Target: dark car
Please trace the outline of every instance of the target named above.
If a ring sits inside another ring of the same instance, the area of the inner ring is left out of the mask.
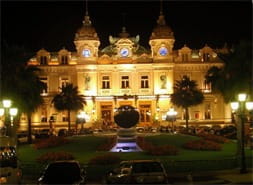
[[[105,178],[105,183],[110,184],[116,184],[114,183],[121,184],[166,184],[168,183],[168,179],[167,174],[164,168],[163,164],[158,161],[154,160],[133,160],[129,161],[122,161],[119,166],[120,167],[116,168],[108,173]]]
[[[39,185],[46,184],[69,184],[67,185],[73,184],[78,185],[85,184],[86,182],[86,173],[84,169],[81,169],[80,165],[78,161],[70,160],[72,161],[56,161],[51,163],[47,165],[43,172],[41,176],[39,177],[38,182]]]

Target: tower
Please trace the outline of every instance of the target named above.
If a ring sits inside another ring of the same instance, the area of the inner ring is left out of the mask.
[[[98,48],[100,44],[99,38],[95,29],[92,25],[88,13],[87,0],[86,3],[86,10],[84,18],[82,27],[76,31],[74,43],[76,47],[77,53],[80,60],[79,61],[79,62],[88,61],[93,63],[94,61],[95,63],[98,56]]]
[[[157,21],[157,25],[153,30],[152,34],[151,34],[149,43],[151,47],[152,55],[152,56],[154,59],[155,60],[153,61],[166,59],[167,60],[172,61],[172,51],[174,44],[175,40],[173,31],[172,30],[166,23],[165,18],[163,14],[162,8],[162,4],[161,2],[160,13],[159,17]]]

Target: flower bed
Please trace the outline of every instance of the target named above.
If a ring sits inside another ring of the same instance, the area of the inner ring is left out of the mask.
[[[168,145],[157,146],[152,144],[153,143],[148,142],[142,137],[138,137],[137,139],[137,143],[141,148],[143,150],[147,152],[148,154],[153,155],[176,155],[180,152],[179,151],[175,146],[170,145],[166,144]]]
[[[220,151],[222,148],[222,146],[218,143],[212,141],[201,139],[202,140],[198,140],[190,141],[188,142],[183,145],[183,148],[195,150],[203,150],[216,151]]]
[[[99,146],[98,146],[97,150],[100,151],[107,151],[113,148],[113,146],[115,146],[117,138],[116,136],[112,136],[112,137],[107,138],[107,141],[101,145]]]
[[[58,137],[54,136],[52,137],[51,137],[44,139],[37,140],[34,145],[35,148],[37,149],[41,149],[53,147],[62,145],[68,143],[69,143],[69,139],[68,141],[67,139],[63,137]]]
[[[211,134],[199,133],[201,134],[197,134],[197,136],[204,138],[203,139],[219,143],[227,143],[229,140],[226,138],[222,136],[219,136]]]

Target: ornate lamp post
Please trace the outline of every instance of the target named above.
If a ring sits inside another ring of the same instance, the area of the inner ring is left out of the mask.
[[[245,136],[245,130],[244,125],[246,117],[246,114],[245,109],[250,110],[252,110],[253,108],[253,102],[246,102],[247,98],[247,94],[242,93],[238,95],[238,98],[239,102],[231,102],[231,106],[232,110],[236,111],[236,115],[237,115],[239,119],[236,120],[241,123],[240,132],[240,137],[238,138],[240,141],[239,148],[240,146],[240,152],[241,166],[240,173],[247,173],[245,157],[245,151],[244,146],[245,140],[244,142]],[[238,122],[237,124],[239,124]]]
[[[12,104],[11,100],[3,100],[2,102],[3,108],[0,108],[0,116],[4,116],[4,125],[6,128],[6,133],[3,133],[6,135],[12,137],[14,137],[16,133],[16,130],[14,128],[13,120],[16,115],[17,115],[18,111],[18,109],[16,108],[12,108],[11,105]]]
[[[166,121],[171,121],[172,123],[172,133],[174,133],[174,124],[173,124],[176,120],[177,112],[173,110],[175,109],[173,108],[169,108],[171,109],[167,112],[166,117]]]

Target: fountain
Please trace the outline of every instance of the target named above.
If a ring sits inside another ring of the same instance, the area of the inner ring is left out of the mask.
[[[122,106],[120,107],[119,107],[115,116],[114,115],[114,119],[117,125],[120,126],[117,133],[117,141],[115,145],[110,151],[113,152],[137,152],[142,151],[140,147],[137,145],[136,140],[136,131],[134,126],[138,123],[139,119],[139,114],[135,109],[134,107],[130,106]]]

